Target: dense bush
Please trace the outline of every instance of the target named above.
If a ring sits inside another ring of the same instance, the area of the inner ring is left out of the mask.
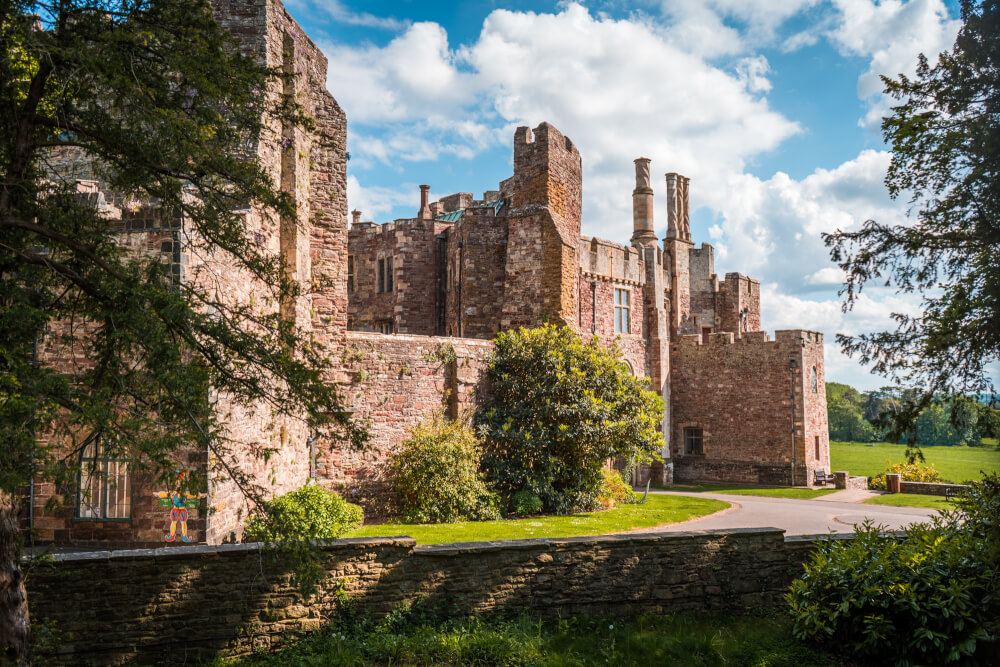
[[[630,487],[623,479],[620,473],[616,470],[605,468],[602,471],[602,488],[600,493],[598,499],[603,509],[610,509],[623,504],[630,504],[635,502],[635,495]]]
[[[943,482],[940,473],[934,468],[933,464],[928,465],[917,462],[891,464],[889,460],[885,462],[890,463],[885,472],[875,476],[869,480],[869,488],[877,490],[887,490],[886,474],[901,474],[901,481],[926,482]]]
[[[361,525],[363,518],[362,508],[347,502],[338,495],[315,484],[308,483],[298,489],[275,498],[265,506],[257,509],[249,516],[244,529],[244,540],[249,541],[275,541],[279,539],[292,541],[333,539]]]
[[[510,509],[510,513],[517,516],[526,516],[535,515],[541,513],[543,506],[541,499],[537,496],[527,491],[518,491],[511,496]]]
[[[541,498],[545,511],[562,513],[598,507],[603,483],[602,468],[608,459],[619,458],[635,463],[651,460],[664,444],[659,429],[663,412],[663,400],[648,388],[648,379],[633,377],[616,347],[605,348],[594,338],[584,341],[567,328],[548,325],[537,328],[502,332],[497,336],[486,374],[492,388],[490,403],[478,414],[476,422],[483,439],[483,465],[489,481],[502,497],[509,499],[518,491],[528,491]]]
[[[828,539],[820,542],[805,569],[805,574],[794,582],[787,598],[795,620],[794,631],[796,637],[843,647],[867,664],[927,665],[950,664],[995,664],[1000,655],[1000,571],[998,521],[1000,514],[1000,478],[994,474],[975,484],[958,503],[960,509],[934,518],[931,524],[908,527],[905,540],[886,534],[869,524],[856,528],[853,540]]]
[[[497,499],[486,486],[479,471],[481,452],[474,432],[466,425],[440,418],[413,428],[411,435],[391,457],[391,468],[401,507],[401,518],[408,523],[443,523],[464,520],[487,520],[500,518]]]

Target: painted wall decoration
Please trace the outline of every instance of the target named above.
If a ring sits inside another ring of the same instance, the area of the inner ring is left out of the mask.
[[[187,529],[188,509],[198,509],[201,498],[207,495],[203,493],[195,495],[189,494],[186,485],[188,481],[189,473],[185,471],[178,471],[173,491],[158,491],[159,506],[165,508],[170,507],[170,532],[165,538],[165,542],[174,542],[176,538],[176,532],[179,524],[181,532],[181,540],[186,543],[192,541]]]

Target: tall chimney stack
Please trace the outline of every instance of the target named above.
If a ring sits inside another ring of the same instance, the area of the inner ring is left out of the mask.
[[[634,160],[636,172],[636,185],[632,195],[633,201],[633,234],[631,238],[632,244],[636,246],[655,244],[657,240],[654,229],[653,210],[653,201],[654,193],[650,183],[650,159],[641,157]]]
[[[689,208],[689,183],[690,179],[676,173],[666,173],[668,225],[665,239],[674,239],[691,242]]]
[[[420,185],[421,195],[421,199],[420,208],[418,212],[417,218],[424,220],[429,220],[433,218],[433,216],[428,203],[429,185]]]
[[[360,223],[361,219],[361,211],[356,209],[352,211],[352,224],[356,225]]]

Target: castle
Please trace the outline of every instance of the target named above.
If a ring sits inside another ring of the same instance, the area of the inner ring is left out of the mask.
[[[631,246],[581,236],[582,161],[575,144],[548,123],[514,133],[514,174],[478,200],[462,192],[431,203],[424,185],[416,217],[378,225],[361,221],[358,211],[349,227],[346,196],[347,125],[344,113],[325,88],[327,60],[277,0],[230,0],[216,4],[216,15],[250,53],[295,75],[291,88],[269,92],[296,96],[326,139],[274,126],[255,146],[257,157],[297,205],[297,219],[277,219],[251,207],[245,222],[259,244],[280,256],[306,290],[283,310],[343,362],[331,382],[339,383],[354,418],[368,425],[373,441],[363,452],[315,438],[299,420],[272,416],[264,406],[242,406],[221,395],[216,402],[236,445],[225,464],[247,472],[276,494],[297,488],[311,478],[377,510],[385,459],[415,425],[443,407],[453,416],[473,407],[492,338],[500,330],[552,322],[618,345],[634,374],[646,376],[664,399],[662,462],[637,472],[636,482],[706,480],[771,484],[811,484],[816,469],[830,469],[821,333],[803,330],[777,331],[773,340],[760,329],[760,284],[736,272],[717,279],[711,245],[693,246],[688,211],[688,178],[666,174],[667,230],[661,244],[654,230],[650,160],[637,158]],[[40,482],[32,487],[28,523],[42,541],[93,545],[162,543],[171,520],[152,478],[105,460],[107,478],[81,477],[75,490]],[[183,250],[185,221],[149,207],[128,208],[89,170],[87,157],[70,150],[53,156],[52,164],[98,207],[127,244],[169,262],[180,280],[198,281],[208,268],[227,299],[253,300],[253,278],[205,266]],[[206,499],[191,510],[187,531],[195,544],[239,539],[246,506],[233,481],[218,472],[214,453],[194,450],[177,462],[182,468],[205,471],[210,481]],[[78,359],[43,344],[39,357],[44,363],[74,364]],[[251,454],[259,442],[278,443],[277,454],[265,463]],[[67,501],[62,511],[46,513],[46,501],[56,495]]]

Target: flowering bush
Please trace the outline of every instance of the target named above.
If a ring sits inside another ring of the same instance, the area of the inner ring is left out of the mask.
[[[601,493],[597,497],[603,509],[610,509],[618,505],[635,503],[635,496],[630,487],[626,484],[617,470],[605,468],[602,471],[603,476]]]
[[[882,490],[887,490],[886,474],[901,474],[901,481],[926,482],[943,482],[940,473],[931,465],[922,464],[917,462],[911,463],[902,463],[892,464],[887,458],[886,462],[890,464],[885,472],[873,477],[869,481],[869,489]]]

